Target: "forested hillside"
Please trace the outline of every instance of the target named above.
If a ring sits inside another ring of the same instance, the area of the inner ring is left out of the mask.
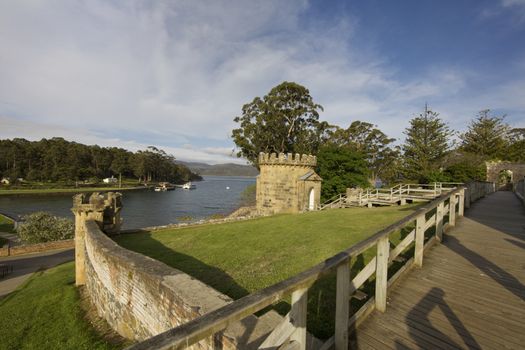
[[[160,181],[182,182],[199,179],[198,175],[192,172],[184,165],[175,163],[175,157],[162,150],[151,146],[144,150],[133,152],[118,147],[101,147],[97,145],[84,145],[57,137],[50,139],[43,139],[39,141],[30,141],[20,138],[0,140],[0,177],[9,178],[13,181],[19,178],[31,181],[70,181],[89,180],[95,182],[107,177],[121,175],[128,178],[135,178],[141,182]]]
[[[178,162],[185,165],[191,170],[196,173],[200,175],[229,176],[257,176],[259,172],[256,168],[250,165],[243,165],[231,163],[219,164],[212,165],[204,163],[190,162]]]

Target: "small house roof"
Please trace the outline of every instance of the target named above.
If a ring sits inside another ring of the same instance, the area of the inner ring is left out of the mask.
[[[317,174],[313,171],[310,171],[300,177],[299,178],[300,181],[322,181],[322,178]]]

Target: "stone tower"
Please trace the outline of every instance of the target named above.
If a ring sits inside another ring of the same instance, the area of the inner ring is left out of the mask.
[[[258,214],[265,215],[280,213],[296,213],[311,210],[316,210],[320,203],[321,178],[314,171],[317,162],[316,157],[311,155],[287,154],[281,153],[278,155],[274,154],[260,153],[259,158],[260,175],[257,178],[256,202]]]

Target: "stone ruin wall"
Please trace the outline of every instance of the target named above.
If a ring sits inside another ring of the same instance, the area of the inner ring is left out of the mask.
[[[515,186],[520,180],[524,179],[525,175],[525,163],[518,163],[503,161],[496,161],[492,162],[487,162],[486,165],[487,170],[486,174],[488,182],[494,182],[498,187],[499,181],[499,175],[501,171],[506,170],[510,170],[513,175],[513,185]]]
[[[257,179],[256,201],[257,211],[259,214],[268,215],[279,213],[296,213],[304,210],[308,200],[307,197],[308,189],[304,189],[305,181],[297,181],[300,177],[315,169],[317,162],[316,157],[311,155],[289,154],[280,153],[279,155],[275,154],[260,153],[259,160],[260,173]],[[317,203],[320,201],[320,183],[310,185],[316,187],[315,192]]]
[[[189,321],[232,302],[232,299],[198,280],[159,261],[121,247],[100,230],[103,226],[114,232],[117,224],[114,214],[120,211],[120,194],[109,194],[105,196],[94,194],[88,198],[83,195],[75,196],[73,211],[76,217],[75,241],[76,245],[76,284],[84,287],[100,317],[104,318],[113,329],[125,338],[137,341],[143,340]],[[258,318],[252,315],[228,328],[221,334],[206,339],[191,347],[195,349],[231,349],[252,347],[262,340],[261,336],[269,333],[281,318],[275,314],[272,322],[259,322]]]

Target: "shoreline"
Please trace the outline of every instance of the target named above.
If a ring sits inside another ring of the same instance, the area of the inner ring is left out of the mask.
[[[36,195],[55,195],[74,194],[78,193],[101,192],[107,192],[111,191],[115,192],[132,191],[147,190],[151,187],[138,186],[140,187],[127,187],[123,188],[113,187],[107,187],[73,188],[44,189],[28,189],[6,190],[0,190],[0,196],[13,196]]]

